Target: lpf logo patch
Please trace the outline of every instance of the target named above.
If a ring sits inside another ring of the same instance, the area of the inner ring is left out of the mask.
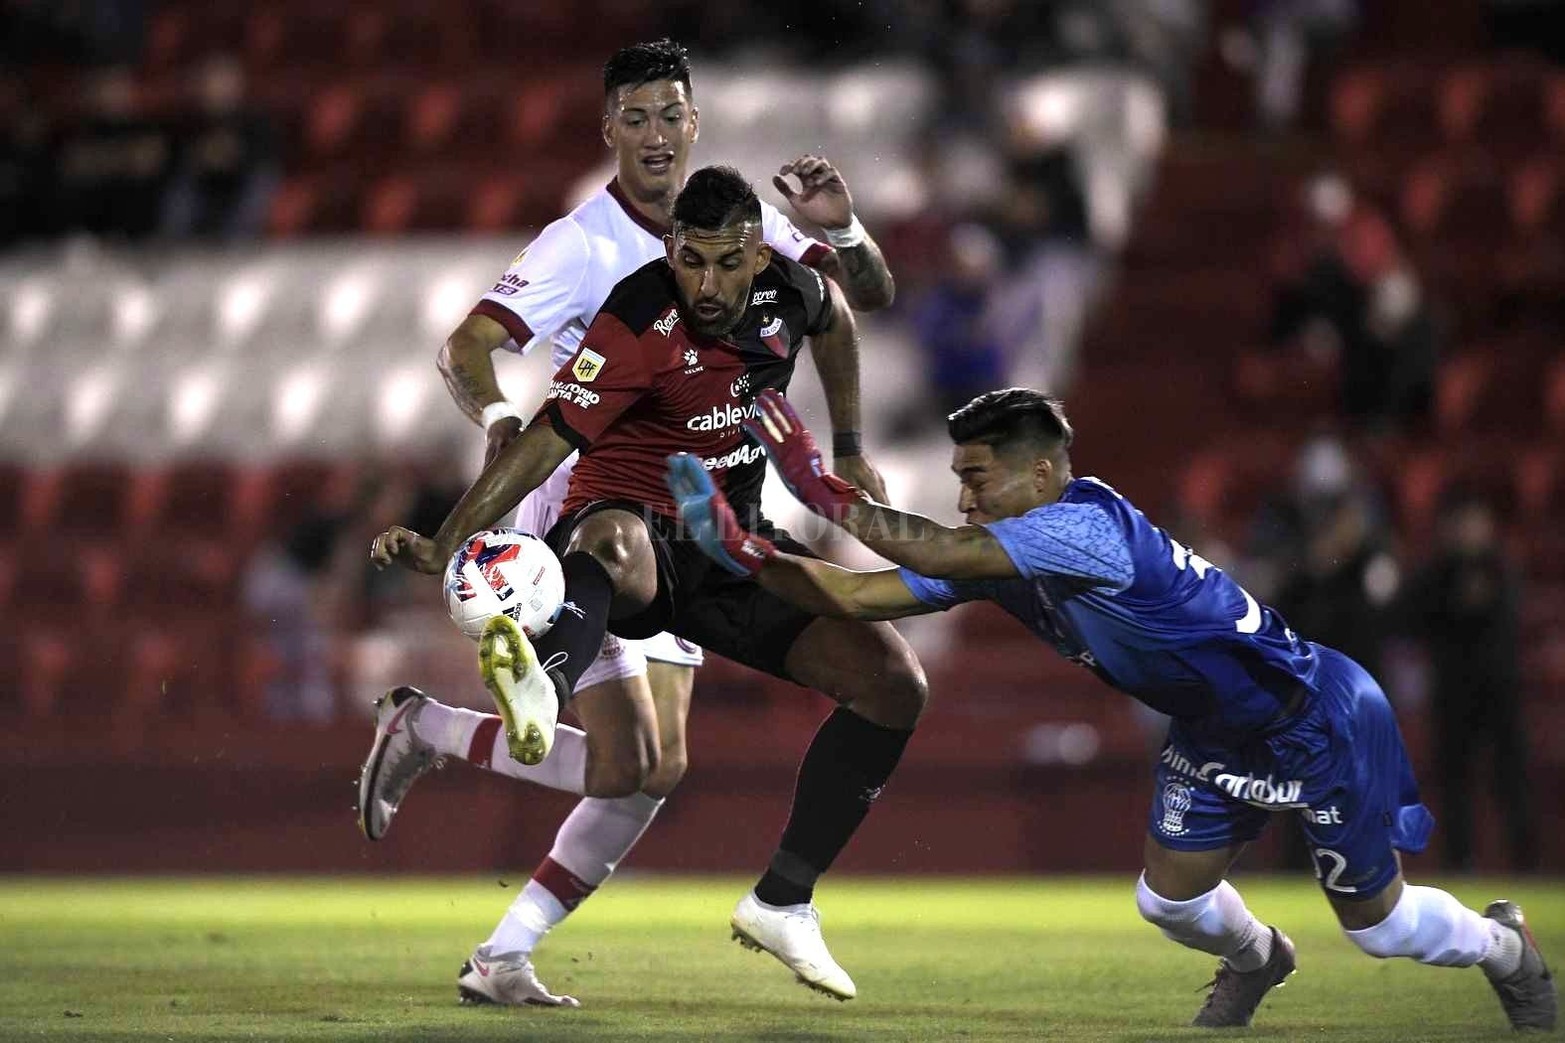
[[[572,366],[572,374],[582,383],[589,383],[594,380],[606,363],[605,357],[590,349],[582,348]]]
[[[1165,785],[1162,792],[1163,814],[1160,826],[1162,832],[1172,837],[1185,833],[1184,817],[1193,804],[1191,787],[1182,783],[1171,781]]]

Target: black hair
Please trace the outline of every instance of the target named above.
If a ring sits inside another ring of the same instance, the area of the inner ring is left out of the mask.
[[[1014,387],[984,393],[948,416],[948,431],[955,444],[987,444],[1002,452],[1024,446],[1049,455],[1069,449],[1075,434],[1064,413],[1062,401],[1036,390]]]
[[[603,74],[605,99],[611,99],[619,87],[636,87],[650,82],[666,80],[682,83],[688,92],[692,92],[688,51],[684,46],[667,37],[653,42],[635,44],[616,51],[604,65]]]
[[[762,216],[760,202],[751,185],[738,170],[727,166],[710,166],[699,169],[691,175],[675,200],[672,217],[675,227],[717,231],[743,221],[760,221]]]

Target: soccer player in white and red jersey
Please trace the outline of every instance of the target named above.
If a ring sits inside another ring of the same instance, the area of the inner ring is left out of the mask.
[[[555,844],[491,936],[462,969],[458,986],[465,1001],[574,1005],[574,999],[551,994],[537,979],[529,957],[544,934],[604,882],[642,834],[686,769],[685,723],[699,648],[668,633],[639,642],[606,636],[600,655],[577,683],[573,706],[586,731],[559,726],[550,756],[533,766],[512,755],[519,737],[504,735],[502,718],[446,706],[410,688],[398,688],[380,701],[375,741],[360,778],[360,827],[372,841],[384,835],[399,804],[417,778],[440,757],[454,757],[508,775],[585,796],[558,831]],[[556,367],[571,359],[615,283],[664,252],[671,212],[699,126],[685,49],[665,40],[624,48],[605,65],[604,142],[617,153],[617,176],[575,210],[546,227],[482,298],[441,349],[439,365],[457,406],[485,429],[490,460],[521,432],[520,412],[500,392],[491,357],[497,347],[524,353],[547,341]],[[776,252],[830,275],[848,304],[863,311],[885,306],[893,298],[893,283],[880,250],[855,218],[847,186],[828,161],[808,155],[782,167],[773,182],[801,216],[825,229],[831,248],[805,235],[774,207],[762,206],[761,236]],[[859,437],[857,338],[850,310],[841,307],[839,321],[812,340],[812,354],[826,392],[835,437],[835,467],[884,500],[880,478],[863,455]],[[574,465],[573,456],[522,503],[516,524],[541,536],[556,523]]]

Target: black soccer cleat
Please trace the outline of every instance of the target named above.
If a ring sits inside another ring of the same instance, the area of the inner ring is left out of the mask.
[[[1225,962],[1220,964],[1209,986],[1211,990],[1204,1004],[1192,1022],[1193,1027],[1248,1027],[1266,992],[1283,983],[1296,969],[1295,947],[1289,938],[1272,926],[1272,945],[1270,957],[1262,967],[1250,972],[1236,971]]]
[[[1503,979],[1498,979],[1485,972],[1503,1007],[1512,1027],[1517,1030],[1553,1030],[1557,1022],[1557,984],[1526,924],[1521,908],[1513,902],[1502,899],[1489,903],[1483,915],[1518,933],[1522,942],[1521,960],[1517,970]]]

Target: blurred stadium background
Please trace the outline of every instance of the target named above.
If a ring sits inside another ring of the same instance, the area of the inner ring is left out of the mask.
[[[896,499],[948,520],[956,515],[940,416],[975,390],[1014,380],[1062,392],[1078,428],[1077,472],[1100,474],[1312,635],[1363,658],[1392,692],[1430,800],[1448,827],[1452,796],[1473,802],[1473,836],[1414,859],[1414,869],[1565,870],[1565,379],[1565,78],[1561,5],[1543,0],[1115,0],[875,0],[784,5],[754,2],[221,0],[6,1],[0,105],[0,694],[8,736],[0,755],[0,869],[12,872],[462,870],[531,866],[569,802],[458,766],[422,781],[386,842],[369,846],[354,829],[350,786],[370,737],[369,700],[395,682],[482,707],[471,647],[446,621],[434,582],[367,571],[367,541],[388,522],[435,525],[476,470],[482,439],[448,401],[433,359],[445,335],[537,229],[611,174],[598,133],[601,61],[625,42],[671,34],[693,47],[702,162],[734,162],[765,187],[774,168],[804,150],[825,153],[842,168],[899,281],[896,307],[862,321],[868,443]],[[1126,871],[1137,866],[1159,724],[983,607],[908,626],[934,681],[935,704],[890,792],[839,864],[843,873]],[[798,756],[825,706],[819,698],[715,660],[698,676],[688,779],[630,861],[636,869],[748,870],[763,864],[783,818]],[[542,352],[502,367],[504,386],[526,408],[548,374]],[[1275,835],[1246,864],[1300,869],[1301,856]],[[819,425],[825,416],[806,366],[798,394]],[[1466,662],[1475,705],[1447,690]]]

